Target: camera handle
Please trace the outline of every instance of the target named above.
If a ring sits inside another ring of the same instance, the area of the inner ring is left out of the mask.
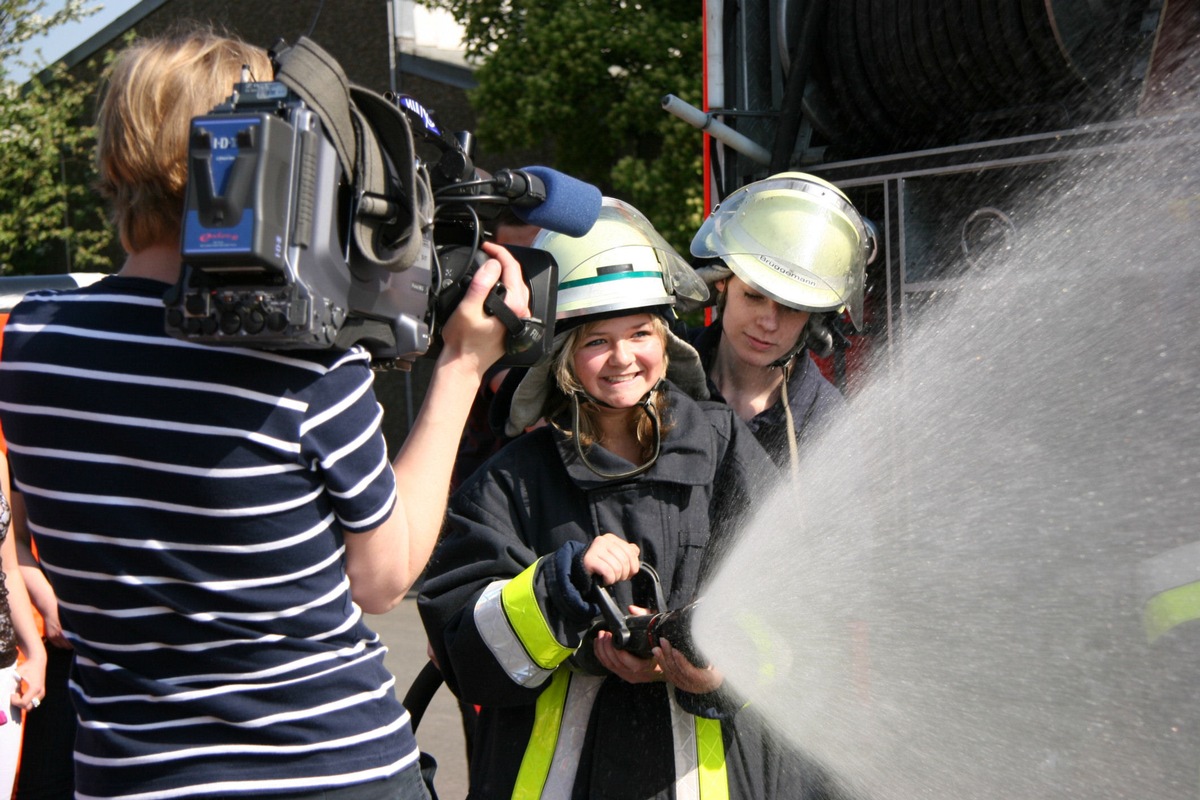
[[[542,340],[545,334],[545,324],[538,318],[520,318],[504,303],[507,293],[507,289],[504,284],[497,282],[489,293],[484,302],[484,313],[497,317],[505,326],[508,332],[506,339],[506,351],[508,355],[516,355],[526,351]]]

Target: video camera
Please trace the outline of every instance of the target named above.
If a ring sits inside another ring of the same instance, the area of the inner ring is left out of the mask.
[[[475,169],[472,134],[445,135],[431,113],[410,96],[383,96],[349,83],[335,60],[309,40],[305,38],[274,56],[275,80],[256,83],[245,73],[228,100],[192,122],[188,156],[188,179],[181,245],[183,268],[180,280],[165,296],[165,328],[171,336],[199,343],[285,350],[366,347],[375,366],[410,369],[415,359],[440,351],[439,331],[460,300],[477,267],[484,262],[485,223],[507,208],[526,223],[581,237],[597,219],[602,198],[597,188],[545,167],[501,170],[490,176]],[[484,306],[508,328],[506,366],[530,365],[543,354],[553,335],[558,269],[548,252],[511,246],[530,290],[531,318],[518,319],[504,303],[504,286],[497,283]],[[413,130],[434,154],[426,160],[417,153]]]

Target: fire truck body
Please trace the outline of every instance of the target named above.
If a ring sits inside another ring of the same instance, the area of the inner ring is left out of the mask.
[[[868,351],[898,344],[905,315],[1017,240],[1030,213],[1028,196],[1089,161],[1179,140],[1195,154],[1200,136],[1200,4],[1186,0],[707,0],[705,7],[705,118],[736,132],[738,139],[705,136],[705,191],[708,208],[743,184],[789,168],[817,175],[839,185],[881,232],[880,256],[868,270],[865,327],[821,366],[845,390]],[[1197,219],[1200,189],[1175,170],[1161,176],[1165,201]]]

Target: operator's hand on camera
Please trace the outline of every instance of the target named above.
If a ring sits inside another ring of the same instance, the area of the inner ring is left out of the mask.
[[[600,630],[593,644],[593,652],[600,664],[613,674],[629,683],[638,683],[661,682],[665,679],[663,672],[654,658],[644,659],[615,647],[612,632],[605,630]],[[649,613],[647,609],[630,606],[631,614],[638,615]]]
[[[694,694],[706,694],[716,690],[723,684],[723,675],[711,665],[703,668],[695,666],[681,653],[672,646],[668,640],[663,638],[660,646],[653,649],[655,660],[660,668],[666,681],[681,690]]]
[[[518,317],[525,318],[530,316],[528,288],[524,282],[519,262],[504,247],[485,241],[481,246],[489,257],[476,271],[461,301],[442,331],[444,343],[443,357],[450,360],[466,359],[465,364],[475,370],[479,377],[504,354],[507,330],[500,320],[484,311],[484,303],[495,284],[500,281],[506,289],[505,303]]]
[[[640,570],[640,548],[612,533],[605,533],[591,541],[583,555],[582,563],[585,571],[593,576],[603,586],[609,586],[616,583],[628,580]]]

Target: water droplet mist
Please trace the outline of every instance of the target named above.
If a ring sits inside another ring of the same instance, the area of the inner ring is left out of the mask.
[[[1200,792],[1200,622],[1174,624],[1186,611],[1146,612],[1164,581],[1200,581],[1200,386],[1200,159],[1194,139],[1073,161],[1054,180],[1027,189],[1028,225],[1002,260],[976,267],[905,327],[852,400],[851,409],[806,447],[796,485],[783,487],[746,528],[707,590],[695,624],[694,639],[756,712],[853,793],[875,800],[1002,798],[1190,798]]]

